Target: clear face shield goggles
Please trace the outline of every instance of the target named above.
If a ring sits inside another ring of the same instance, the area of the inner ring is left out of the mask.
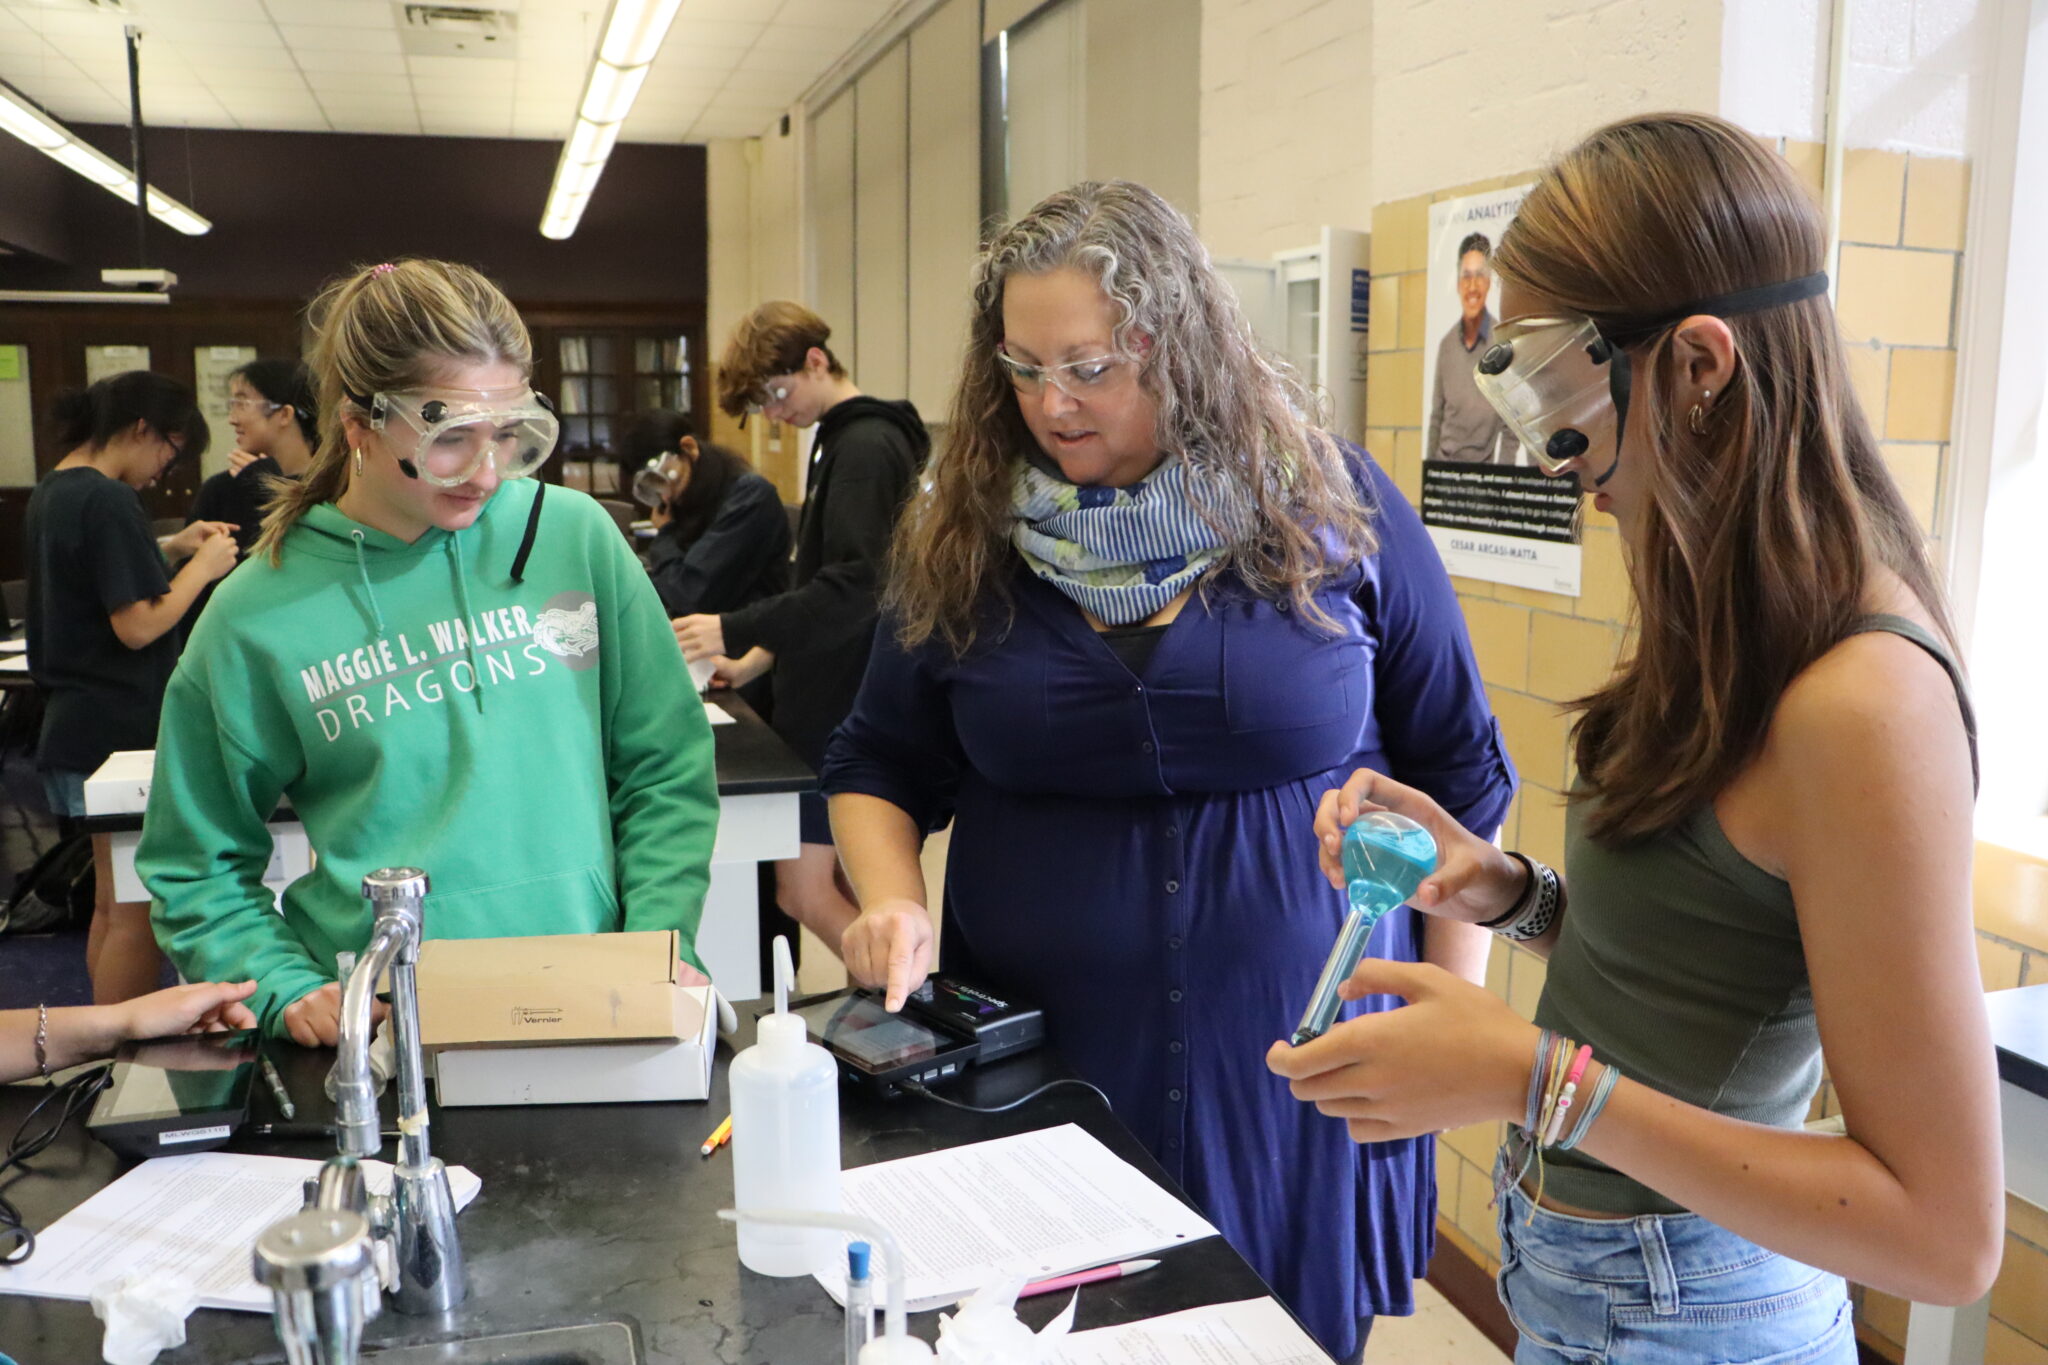
[[[1653,316],[1632,318],[1528,317],[1497,325],[1494,343],[1476,364],[1475,386],[1547,474],[1560,475],[1568,462],[1611,441],[1613,458],[1592,483],[1603,486],[1617,470],[1633,382],[1628,350],[1696,315],[1731,317],[1770,309],[1825,294],[1829,284],[1826,272],[1686,303]]]
[[[686,476],[689,468],[688,462],[680,452],[670,451],[650,460],[635,474],[632,485],[632,494],[636,502],[650,510],[661,508],[669,502],[682,479]]]
[[[555,449],[560,427],[550,401],[528,386],[498,390],[431,390],[379,392],[366,399],[351,394],[351,399],[368,412],[370,428],[385,436],[406,475],[443,488],[467,483],[488,461],[502,480],[526,477],[538,469]]]

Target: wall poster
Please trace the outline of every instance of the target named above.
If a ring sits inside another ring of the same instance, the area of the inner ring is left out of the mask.
[[[1499,283],[1490,265],[1493,249],[1531,187],[1523,186],[1434,203],[1430,208],[1423,367],[1424,431],[1421,514],[1450,574],[1571,596],[1580,594],[1580,495],[1577,477],[1553,478],[1543,473],[1477,390],[1472,371],[1489,346],[1499,313]]]

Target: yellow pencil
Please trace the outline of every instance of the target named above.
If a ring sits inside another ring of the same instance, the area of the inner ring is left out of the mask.
[[[731,1137],[732,1120],[729,1115],[717,1127],[702,1145],[700,1149],[700,1156],[708,1158]]]

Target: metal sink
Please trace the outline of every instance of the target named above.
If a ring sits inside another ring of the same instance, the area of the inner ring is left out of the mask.
[[[520,1332],[429,1344],[363,1349],[363,1365],[641,1365],[633,1329],[623,1323],[612,1322]]]

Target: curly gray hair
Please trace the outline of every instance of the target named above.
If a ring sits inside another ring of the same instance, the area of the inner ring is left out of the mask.
[[[974,639],[976,607],[988,593],[1008,597],[1011,465],[1035,443],[996,353],[1003,339],[1002,300],[1008,279],[1072,266],[1097,281],[1117,313],[1112,340],[1125,355],[1142,356],[1140,380],[1158,405],[1158,449],[1184,459],[1200,511],[1227,544],[1205,583],[1227,571],[1261,598],[1291,598],[1312,621],[1329,625],[1312,600],[1317,585],[1349,561],[1373,553],[1375,542],[1361,495],[1337,443],[1314,425],[1317,403],[1291,367],[1264,350],[1185,216],[1152,191],[1131,181],[1088,182],[1050,196],[988,241],[976,269],[969,340],[944,442],[928,472],[926,486],[899,527],[887,601],[907,647],[939,635],[958,653]]]

